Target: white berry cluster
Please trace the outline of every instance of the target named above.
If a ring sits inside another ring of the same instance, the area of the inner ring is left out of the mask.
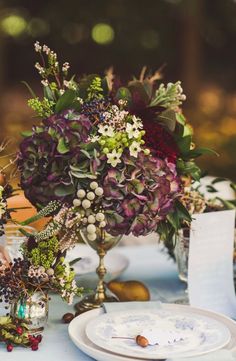
[[[103,194],[103,188],[99,186],[97,182],[94,181],[90,183],[89,190],[85,191],[84,189],[79,189],[77,193],[77,198],[74,199],[73,204],[76,208],[77,216],[80,215],[82,225],[86,228],[88,240],[92,241],[96,240],[97,236],[96,232],[98,228],[105,228],[106,224],[105,216],[103,212],[100,208],[96,207],[97,201]]]

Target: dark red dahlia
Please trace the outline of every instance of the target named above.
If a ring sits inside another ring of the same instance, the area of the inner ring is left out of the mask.
[[[175,163],[178,156],[179,152],[177,145],[172,135],[160,124],[157,121],[148,119],[150,120],[143,120],[143,124],[145,132],[146,132],[144,136],[145,144],[148,147],[154,152],[154,154],[163,159],[167,158],[169,162]]]

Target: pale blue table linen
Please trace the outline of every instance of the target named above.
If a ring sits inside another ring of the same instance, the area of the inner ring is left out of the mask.
[[[172,260],[166,254],[161,251],[158,245],[137,246],[119,247],[116,250],[126,255],[130,261],[130,265],[120,278],[122,280],[138,280],[143,282],[149,287],[153,300],[170,301],[179,298],[184,289],[184,285],[179,281],[176,266]],[[0,361],[78,361],[91,361],[93,359],[86,355],[73,344],[68,335],[67,325],[61,323],[61,318],[64,313],[72,311],[74,309],[68,306],[60,300],[58,296],[53,296],[50,304],[49,321],[48,326],[44,334],[44,338],[39,350],[35,352],[21,348],[14,349],[12,353],[7,353],[3,345],[0,346]],[[221,361],[232,361],[229,359],[221,358]],[[194,359],[193,361],[206,361],[203,359]],[[218,361],[218,358],[213,358],[209,361]]]

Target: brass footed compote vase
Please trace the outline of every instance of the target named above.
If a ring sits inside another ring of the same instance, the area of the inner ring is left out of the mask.
[[[77,310],[78,314],[97,308],[101,307],[104,302],[115,302],[119,301],[113,296],[106,295],[106,289],[104,281],[104,278],[107,272],[104,263],[104,258],[107,252],[115,246],[121,239],[123,235],[113,236],[111,235],[101,228],[97,228],[95,240],[91,240],[88,233],[86,227],[80,231],[82,239],[91,247],[96,251],[99,257],[99,264],[96,270],[99,279],[98,284],[94,293],[85,297],[75,306]]]

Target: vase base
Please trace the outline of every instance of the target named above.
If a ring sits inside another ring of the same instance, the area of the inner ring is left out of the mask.
[[[95,297],[95,295],[89,295],[84,298],[79,302],[76,305],[75,303],[76,315],[78,315],[88,311],[102,307],[104,301],[105,302],[119,302],[117,298],[113,296],[105,296],[105,299],[102,301],[97,300]]]

